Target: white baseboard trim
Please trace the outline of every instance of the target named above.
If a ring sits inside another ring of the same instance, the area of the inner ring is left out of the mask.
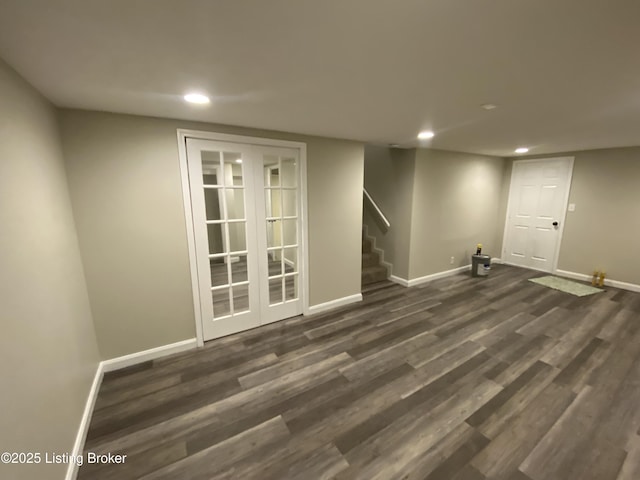
[[[609,279],[605,279],[605,286],[609,286],[634,292],[640,292],[640,285],[625,282]],[[555,273],[557,275],[577,280],[590,282],[592,278],[591,275],[562,270],[557,269]]]
[[[310,306],[307,313],[304,315],[309,315],[318,313],[322,312],[343,306],[362,301],[362,294],[358,293],[353,295],[337,299],[327,302]]]
[[[455,275],[462,272],[467,271],[471,269],[471,265],[467,265],[461,267],[429,275],[408,280],[400,277],[395,276],[391,276],[390,280],[403,286],[407,287],[411,287],[419,285],[450,276]]]
[[[389,278],[389,280],[395,283],[405,287],[409,287],[409,281],[403,278],[393,275],[392,274]]]
[[[568,271],[560,270],[556,270],[555,274],[559,276],[561,276],[581,281],[590,281],[592,277],[588,275]]]
[[[640,285],[631,283],[613,280],[609,280],[605,279],[605,285],[608,285],[613,287],[616,288],[622,289],[634,292],[640,292]]]
[[[497,257],[495,258],[491,258],[491,263],[494,264],[502,264],[504,263],[501,258]]]
[[[100,362],[97,367],[93,382],[86,401],[80,424],[72,450],[71,455],[77,457],[83,453],[86,438],[95,404],[104,373],[103,364],[105,362]],[[79,468],[75,462],[69,462],[64,480],[75,480],[77,476]]]
[[[162,346],[107,360],[102,362],[104,372],[109,372],[151,360],[192,349],[197,348],[197,339],[193,338]]]

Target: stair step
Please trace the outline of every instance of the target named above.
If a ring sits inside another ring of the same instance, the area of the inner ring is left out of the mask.
[[[365,239],[362,240],[362,252],[365,253],[371,253],[372,251],[372,244],[371,240],[365,238]]]
[[[377,252],[372,252],[368,253],[363,253],[362,256],[362,267],[366,267],[375,266],[379,265],[380,260],[379,255]]]
[[[363,268],[361,277],[362,281],[362,285],[367,285],[381,281],[386,280],[388,276],[388,273],[386,267],[378,265],[379,266],[371,266]]]

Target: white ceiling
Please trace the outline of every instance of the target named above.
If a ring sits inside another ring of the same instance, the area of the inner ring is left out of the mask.
[[[604,147],[640,145],[640,0],[142,0],[0,0],[0,56],[58,106],[197,120],[359,140],[373,143],[415,145],[418,131],[433,128],[437,137],[424,144],[437,148],[509,156],[517,146],[530,146],[532,154]],[[182,94],[191,89],[206,91],[213,99],[207,108],[184,105]],[[499,108],[486,112],[480,104],[497,103]]]

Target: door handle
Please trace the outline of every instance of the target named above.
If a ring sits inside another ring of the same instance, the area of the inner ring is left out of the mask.
[[[555,221],[551,224],[555,227],[557,227],[559,224],[559,222]]]

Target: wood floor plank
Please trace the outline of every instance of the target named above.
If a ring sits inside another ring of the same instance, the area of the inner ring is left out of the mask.
[[[413,373],[414,369],[405,363],[371,379],[364,379],[358,382],[354,382],[343,389],[329,392],[321,398],[321,402],[310,402],[284,414],[287,424],[292,432],[299,432],[321,423],[329,417],[335,417],[338,411],[348,415],[352,412],[344,410],[360,403],[357,415],[366,417],[369,411],[375,411],[383,406],[385,399],[390,397],[392,401],[400,397],[393,388],[389,388],[389,384],[400,385],[405,384],[409,381],[408,377]],[[354,414],[350,423],[356,423]]]
[[[450,478],[450,480],[486,480],[486,477],[477,470],[476,468],[469,464],[465,465],[455,476]]]
[[[359,359],[367,356],[372,352],[392,346],[402,342],[404,340],[410,339],[419,334],[430,330],[431,325],[427,320],[419,319],[418,320],[395,329],[365,343],[362,343],[347,350],[347,353],[354,358]]]
[[[493,439],[518,415],[523,412],[540,393],[548,385],[553,381],[555,369],[541,362],[537,362],[526,371],[499,394],[500,401],[496,400],[493,404],[474,418],[470,417],[467,421],[474,426],[487,437]],[[520,383],[519,388],[512,387],[516,382]],[[543,365],[539,369],[534,366]]]
[[[367,318],[370,312],[376,309],[371,308],[367,311],[361,312],[338,319],[336,321],[314,328],[312,328],[304,332],[304,335],[311,340],[325,337],[339,333],[343,333],[343,334],[370,324]]]
[[[508,476],[505,480],[532,480],[531,478],[521,471],[516,469],[513,473]]]
[[[422,480],[441,464],[443,460],[447,458],[473,436],[474,430],[465,423],[461,423],[456,427],[447,435],[424,453],[409,464],[405,465],[402,473],[397,476],[405,480]],[[355,464],[350,466],[335,477],[338,480],[343,480],[356,478],[361,468]]]
[[[516,333],[524,335],[529,335],[533,336],[538,335],[546,335],[558,338],[559,334],[565,332],[556,330],[558,325],[568,321],[572,314],[569,310],[558,306],[554,306],[543,314],[536,317],[525,325],[517,329]]]
[[[78,479],[98,480],[151,478],[282,479],[361,478],[451,480],[638,480],[640,470],[640,294],[607,287],[604,293],[580,298],[528,282],[542,273],[496,264],[488,277],[473,278],[467,272],[409,288],[386,282],[365,286],[362,302],[313,315],[296,317],[205,343],[204,347],[148,362],[104,375],[84,450],[127,455],[126,463],[82,465]]]
[[[447,478],[452,478],[462,470],[474,456],[487,446],[489,440],[477,431],[473,431],[469,439],[454,452],[426,477],[425,480],[437,480]]]
[[[181,381],[181,374],[175,374],[173,375],[161,377],[155,381],[142,383],[135,386],[131,386],[126,389],[121,389],[114,391],[106,392],[97,399],[95,405],[95,410],[99,410],[134,398],[142,396],[179,384]]]
[[[403,471],[405,465],[409,465],[431,448],[434,444],[441,440],[464,420],[468,412],[471,413],[499,392],[503,388],[489,380],[484,380],[471,388],[463,387],[454,395],[442,404],[427,412],[416,408],[412,415],[407,414],[376,436],[374,441],[369,442],[369,448],[374,451],[389,451],[388,455],[379,456],[364,465],[357,477],[365,479],[385,479],[394,478]],[[347,457],[351,465],[353,456],[351,451]]]
[[[257,408],[262,408],[266,405],[270,405],[283,398],[294,395],[310,388],[317,384],[339,375],[337,368],[353,361],[345,352],[332,358],[290,373],[264,385],[260,385],[231,396],[152,426],[124,435],[118,435],[110,436],[92,447],[97,453],[106,453],[110,451],[120,450],[138,444],[153,442],[159,445],[198,430],[201,425],[208,424],[214,426],[223,423],[220,418],[232,411],[245,415]]]
[[[636,435],[629,443],[627,450],[628,453],[617,477],[616,480],[637,480],[640,476],[640,436]]]
[[[423,388],[404,398],[395,397],[395,400],[377,408],[371,416],[361,416],[360,420],[354,421],[352,426],[342,427],[342,434],[336,434],[335,438],[342,451],[352,457],[360,455],[360,461],[367,458],[367,454],[376,451],[368,448],[367,443],[375,440],[377,434],[388,427],[398,419],[411,412],[429,411],[450,399],[459,392],[462,386],[483,382],[482,373],[490,364],[489,357],[484,354],[480,353]],[[351,454],[351,450],[357,448],[358,452]]]
[[[488,348],[499,342],[511,333],[515,331],[519,328],[529,323],[537,317],[525,312],[518,312],[510,318],[490,329],[485,334],[474,341]]]
[[[333,478],[342,471],[349,467],[349,465],[340,452],[333,444],[327,444],[317,450],[310,456],[301,461],[290,466],[284,478],[291,480],[306,480],[311,479],[328,480]]]
[[[536,349],[536,347],[547,340],[552,340],[547,337],[543,336],[526,337],[524,336],[517,336],[510,339],[509,344],[503,345],[499,348],[492,347],[488,349],[489,353],[500,360],[510,364],[512,364],[526,354],[529,350]]]
[[[83,465],[79,472],[78,480],[131,480],[138,479],[156,470],[160,467],[174,463],[187,457],[187,450],[184,442],[177,442],[148,450],[132,458],[129,454],[117,452],[120,454],[127,455],[126,461],[121,464],[108,465],[97,463]]]
[[[634,360],[638,354],[640,345],[640,322],[634,319],[626,324],[620,331],[618,338],[613,341],[610,353],[604,361],[596,368],[591,372],[588,383],[595,386],[605,383],[609,384],[612,382],[622,381],[628,369],[633,364]]]
[[[409,390],[401,393],[401,398],[406,398],[447,373],[461,365],[486,349],[484,347],[473,342],[466,342],[458,348],[449,351],[425,364],[412,366],[424,373],[419,381],[415,382]]]
[[[595,435],[602,440],[606,440],[608,444],[614,445],[622,449],[627,449],[636,437],[636,431],[640,426],[640,353],[638,353],[632,362],[631,366],[616,391],[614,382],[609,382],[605,385],[610,389],[609,406],[595,428]],[[640,352],[640,344],[635,348]]]
[[[568,384],[578,376],[579,371],[588,361],[595,352],[599,350],[603,343],[603,340],[595,336],[573,359],[572,361],[563,368],[555,379],[555,381],[559,383]]]
[[[380,350],[358,360],[340,370],[343,375],[350,380],[354,381],[366,378],[372,378],[383,372],[408,362],[408,359],[412,353],[419,349],[426,349],[438,341],[438,338],[432,335],[428,331]]]
[[[119,378],[127,377],[135,373],[141,372],[145,372],[153,367],[153,361],[146,361],[141,363],[127,367],[117,370],[104,373],[103,380],[105,384],[106,384]]]
[[[520,375],[541,358],[552,348],[557,344],[557,340],[543,336],[539,336],[521,344],[518,349],[514,350],[506,361],[508,367],[499,373],[494,378],[495,381],[503,385],[507,385]]]
[[[302,432],[306,430],[310,431],[314,429],[337,440],[346,431],[357,429],[360,425],[368,423],[399,401],[400,397],[395,386],[409,384],[414,373],[410,372],[393,381],[382,384],[374,380],[371,384],[375,385],[367,388],[367,395],[362,395],[355,389],[345,395],[336,397],[315,409],[306,412],[288,423],[292,431]],[[343,418],[350,418],[350,422],[345,423]],[[380,377],[390,377],[389,372]]]
[[[592,445],[582,451],[579,451],[574,462],[568,466],[568,472],[566,478],[570,480],[614,480],[618,477],[627,456],[626,451],[611,444],[600,437],[595,437]]]
[[[122,436],[132,434],[142,429],[153,426],[164,421],[175,418],[222,399],[241,391],[239,383],[234,378],[204,389],[163,402],[158,405],[147,408],[143,411],[124,416],[109,422],[104,422],[99,426],[92,425],[87,436],[87,445],[92,446],[101,442],[104,437]]]
[[[248,373],[258,368],[270,365],[277,361],[277,357],[273,354],[269,354],[235,368],[230,371],[231,375],[224,372],[218,372],[208,375],[193,375],[189,373],[183,374],[181,383],[147,395],[139,396],[127,401],[96,411],[93,416],[90,428],[101,428],[108,424],[116,422],[124,422],[130,417],[143,414],[147,411],[208,389],[214,388],[222,394],[227,394],[233,386],[240,387],[233,375]],[[216,397],[212,394],[211,400]]]
[[[251,388],[278,378],[284,375],[295,371],[310,365],[315,365],[322,361],[339,354],[339,352],[335,352],[331,349],[322,350],[295,357],[285,361],[280,361],[266,367],[241,376],[237,379],[243,388]]]
[[[589,311],[574,327],[561,337],[556,345],[541,358],[542,361],[558,368],[562,368],[572,361],[578,352],[587,345],[602,327],[602,325],[608,317],[603,315],[599,312]]]
[[[191,480],[208,479],[216,472],[224,469],[238,460],[250,455],[253,450],[288,436],[289,432],[282,418],[278,416],[215,445],[205,450],[199,452],[142,477],[145,480],[170,480],[178,478],[187,478]]]
[[[289,414],[293,415],[296,410],[302,406],[309,408],[327,392],[338,392],[345,391],[350,385],[344,377],[339,376],[330,379],[311,388],[298,393],[268,407],[259,409],[244,416],[237,415],[227,418],[216,428],[201,428],[191,433],[186,437],[187,449],[190,454],[203,450],[222,441],[226,438],[236,435],[263,422],[278,415],[284,417]]]
[[[478,427],[484,423],[501,407],[523,388],[540,373],[552,368],[541,362],[536,362],[521,375],[508,385],[498,394],[485,404],[466,420],[471,426]]]
[[[638,315],[636,312],[624,308],[605,323],[602,328],[596,335],[596,337],[609,342],[613,341],[619,337],[620,332],[624,329],[628,322],[637,321]]]
[[[491,442],[487,447],[474,457],[470,464],[488,478],[500,478],[513,474],[539,441],[574,400],[575,394],[568,388],[551,382],[536,398],[528,408],[510,422],[508,428],[503,429]]]
[[[261,356],[252,358],[245,362],[220,370],[217,368],[209,368],[213,366],[210,362],[187,367],[182,370],[181,379],[183,383],[187,383],[197,379],[200,382],[210,382],[214,384],[218,382],[231,378],[236,378],[277,363],[280,359],[274,352],[270,352]]]
[[[336,439],[358,425],[373,425],[375,430],[382,428],[393,419],[393,415],[388,415],[389,409],[394,409],[394,404],[401,402],[412,412],[414,405],[421,405],[426,409],[425,403],[436,405],[445,401],[457,392],[461,386],[480,379],[482,370],[487,363],[488,358],[480,354],[430,385],[404,400],[400,400],[394,386],[407,385],[407,381],[411,378],[410,374],[362,398],[357,402],[334,411],[329,415],[298,433],[305,448],[311,448],[315,442]],[[378,424],[380,418],[386,418],[388,421]],[[350,421],[344,422],[347,417]]]
[[[590,448],[586,447],[597,425],[593,420],[601,417],[609,406],[610,394],[607,388],[596,388],[587,386],[578,395],[575,400],[543,437],[538,444],[521,464],[520,469],[534,480],[542,480],[561,475],[568,479],[576,464],[575,460],[580,456],[580,452]]]

